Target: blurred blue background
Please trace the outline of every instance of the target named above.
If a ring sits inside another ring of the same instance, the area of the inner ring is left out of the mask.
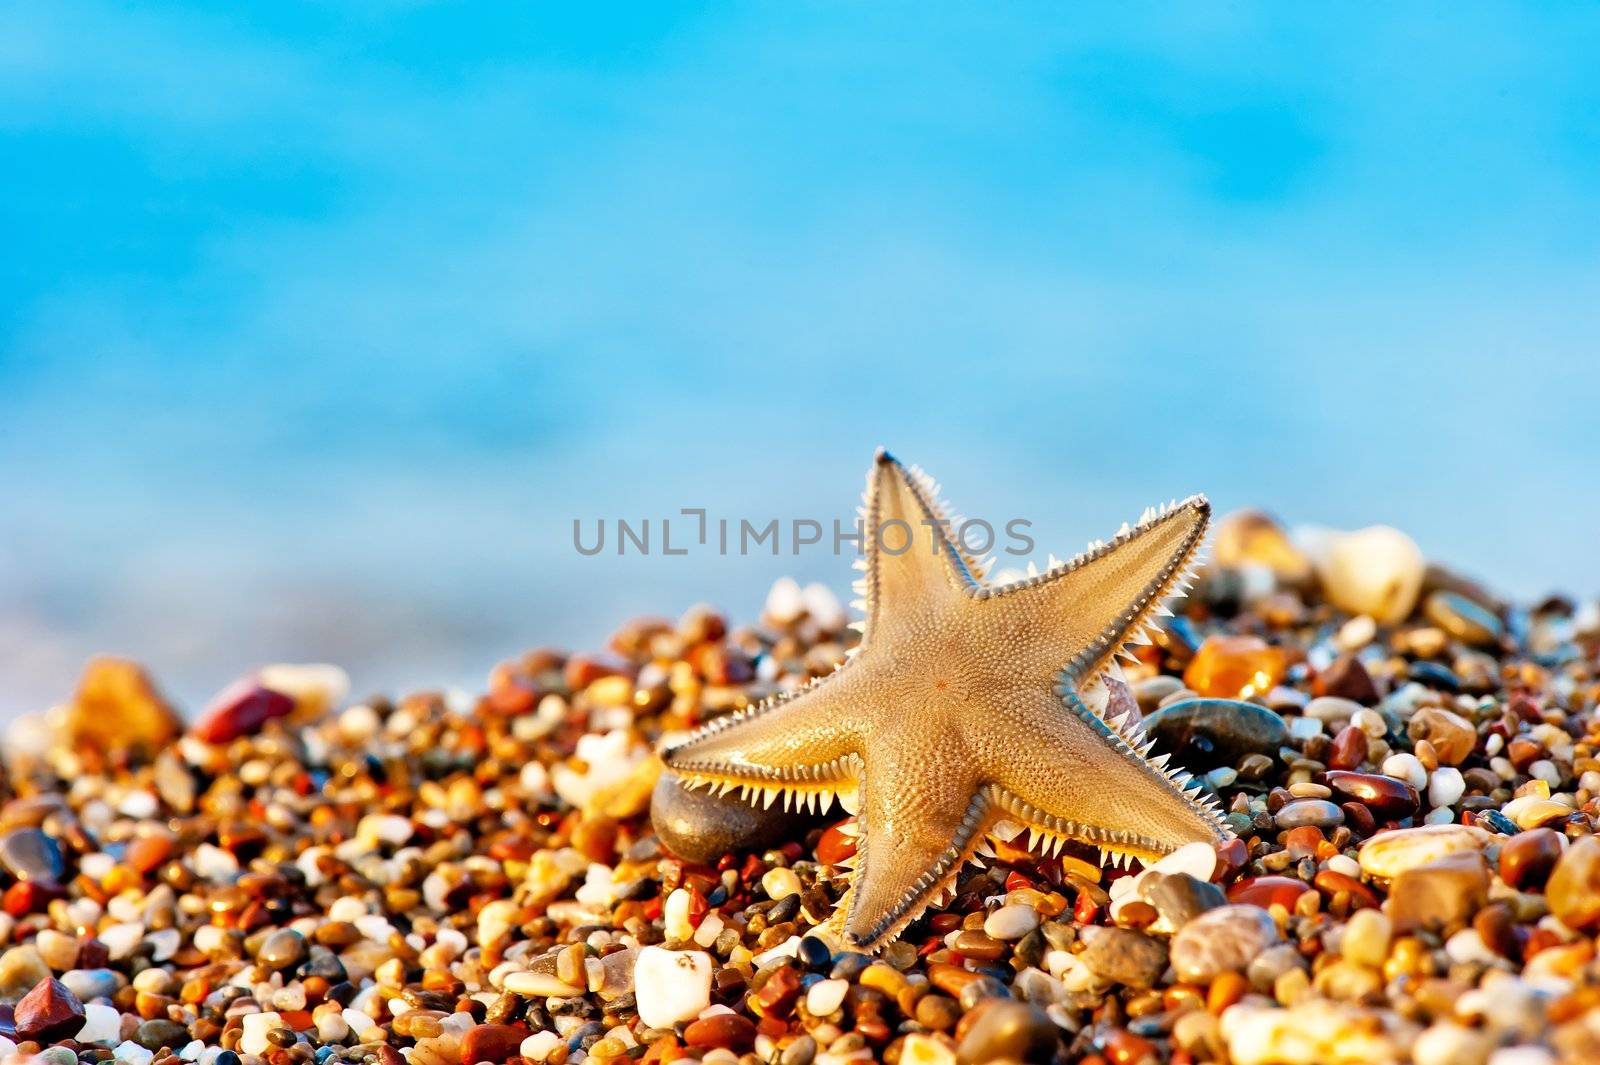
[[[0,21],[0,712],[37,708],[68,693],[83,657],[101,649],[140,656],[191,706],[250,665],[280,659],[341,661],[364,690],[478,682],[496,658],[540,642],[593,646],[623,617],[713,600],[748,618],[781,573],[847,585],[847,563],[829,556],[582,558],[570,547],[573,518],[651,517],[698,505],[732,517],[848,517],[875,444],[932,469],[969,514],[1032,519],[1040,550],[1072,551],[1155,501],[1203,489],[1223,508],[1262,503],[1292,521],[1348,526],[1385,521],[1507,593],[1594,592],[1600,248],[1600,13],[1589,7],[1466,5],[1360,21],[1346,8],[1197,4],[1145,18],[1044,5],[635,5],[599,16],[541,6],[407,2],[136,4],[12,0]]]

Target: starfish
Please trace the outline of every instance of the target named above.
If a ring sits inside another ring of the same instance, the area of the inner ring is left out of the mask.
[[[930,478],[880,449],[867,480],[863,511],[862,641],[837,671],[800,689],[706,724],[662,756],[688,786],[738,792],[749,801],[826,809],[836,799],[856,815],[857,850],[832,928],[851,948],[875,952],[948,893],[963,865],[987,853],[989,837],[1010,838],[1023,828],[1057,852],[1068,840],[1097,846],[1110,861],[1152,860],[1190,842],[1228,839],[1219,811],[1184,771],[1168,767],[1129,715],[1104,718],[1083,697],[1118,670],[1116,662],[1159,616],[1170,616],[1161,601],[1185,589],[1209,520],[1209,504],[1200,496],[1162,507],[1072,560],[1009,583],[985,583],[986,565],[965,550]]]

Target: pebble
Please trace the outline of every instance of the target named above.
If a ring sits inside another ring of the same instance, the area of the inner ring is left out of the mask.
[[[1325,594],[1332,603],[1351,614],[1371,616],[1377,623],[1388,625],[1402,621],[1411,614],[1422,585],[1425,567],[1423,556],[1413,540],[1397,529],[1380,525],[1334,536],[1327,546],[1327,555],[1319,569]]]
[[[237,1049],[243,1054],[264,1055],[273,1044],[268,1039],[269,1033],[282,1026],[282,1019],[279,1013],[271,1011],[245,1015],[242,1019],[242,1032]]]
[[[1427,771],[1416,756],[1408,752],[1402,752],[1391,755],[1384,760],[1381,769],[1383,775],[1404,782],[1414,791],[1421,789],[1426,785],[1428,777]]]
[[[1079,938],[1086,946],[1080,956],[1082,962],[1097,976],[1106,981],[1142,988],[1152,986],[1168,963],[1168,952],[1165,944],[1153,938],[1134,931],[1114,927],[1086,926],[1079,931]]]
[[[1487,865],[1481,854],[1463,851],[1444,855],[1423,864],[1411,866],[1400,873],[1391,885],[1386,911],[1396,930],[1403,933],[1423,928],[1436,930],[1455,923],[1469,920],[1487,902],[1489,881]]]
[[[84,1005],[84,1024],[75,1037],[80,1043],[112,1043],[120,1040],[121,1026],[121,1014],[115,1007],[99,1003],[89,1002]]]
[[[1504,633],[1504,626],[1497,616],[1461,594],[1442,590],[1431,593],[1424,602],[1423,611],[1428,620],[1454,638],[1470,645],[1482,647],[1493,647],[1499,643]]]
[[[1364,908],[1351,913],[1340,942],[1340,953],[1346,959],[1375,969],[1381,967],[1388,955],[1392,937],[1392,926],[1389,918],[1378,909]]]
[[[89,661],[80,678],[76,692],[67,709],[63,729],[70,742],[108,749],[135,748],[156,752],[177,737],[182,729],[182,722],[142,668],[130,660],[101,655]]]
[[[1372,810],[1377,817],[1386,820],[1398,820],[1413,815],[1419,807],[1419,794],[1413,785],[1401,779],[1389,776],[1345,771],[1330,771],[1325,775],[1328,785],[1341,801],[1356,801]]]
[[[851,985],[848,981],[840,979],[825,979],[813,984],[806,995],[806,1007],[812,1015],[820,1017],[828,1016],[840,1007]]]
[[[1560,857],[1549,876],[1545,892],[1552,913],[1569,928],[1592,931],[1600,928],[1600,837],[1586,836],[1571,843]]]
[[[269,720],[288,716],[294,709],[294,700],[284,693],[264,687],[255,678],[245,678],[224,689],[202,712],[191,729],[191,734],[205,743],[222,744],[258,732]]]
[[[1159,917],[1156,930],[1174,932],[1199,915],[1227,904],[1226,896],[1221,888],[1184,873],[1165,873],[1151,869],[1141,877],[1137,895],[1155,908]]]
[[[654,1028],[667,1028],[696,1016],[709,1005],[714,964],[710,955],[700,951],[673,951],[651,946],[640,950],[634,972],[634,985],[638,1012],[644,1023]]]
[[[1434,807],[1452,807],[1465,795],[1466,785],[1465,780],[1459,769],[1449,766],[1441,766],[1430,774],[1428,786],[1428,796],[1430,805]]]
[[[1479,828],[1452,824],[1396,829],[1379,833],[1363,844],[1358,853],[1362,871],[1368,876],[1392,880],[1405,870],[1453,853],[1480,851],[1490,839],[1489,834]]]
[[[114,995],[120,985],[118,975],[109,968],[68,970],[60,976],[62,982],[76,997],[85,1002],[98,998],[108,998]]]
[[[1564,852],[1563,836],[1551,829],[1538,828],[1519,833],[1502,842],[1499,857],[1499,876],[1510,887],[1521,889],[1539,888],[1544,885]]]
[[[1192,770],[1204,770],[1224,765],[1232,766],[1249,753],[1273,754],[1288,741],[1288,728],[1279,715],[1255,704],[1235,699],[1188,699],[1162,707],[1144,720],[1145,732],[1154,739],[1158,749],[1171,754],[1178,763]]]
[[[1291,829],[1306,826],[1321,828],[1329,828],[1343,823],[1344,816],[1340,808],[1331,802],[1321,799],[1304,798],[1292,800],[1280,809],[1274,817],[1275,824],[1281,829]]]
[[[957,1048],[956,1060],[964,1065],[1003,1061],[1048,1061],[1055,1055],[1058,1043],[1057,1029],[1044,1010],[1030,1003],[996,999],[984,1003],[979,1010],[974,1011],[969,1025]]]
[[[1487,1034],[1447,1020],[1442,1020],[1433,1024],[1418,1035],[1412,1047],[1412,1059],[1415,1065],[1484,1065],[1494,1047],[1493,1041]]]
[[[16,1000],[52,975],[50,968],[43,960],[36,948],[31,945],[11,947],[0,955],[0,1000]]]
[[[1258,906],[1234,904],[1208,911],[1187,923],[1174,937],[1171,944],[1171,962],[1180,979],[1188,982],[1207,983],[1223,972],[1243,971],[1254,957],[1279,941],[1278,931],[1269,914]]]
[[[488,1062],[501,1065],[519,1052],[526,1032],[520,1027],[503,1024],[480,1024],[469,1029],[462,1040],[459,1059],[462,1065],[473,1065],[480,1062]]]
[[[55,882],[63,879],[66,869],[65,861],[58,842],[38,828],[17,828],[0,835],[0,864],[17,879]]]
[[[83,1005],[67,987],[53,977],[42,980],[15,1004],[13,1022],[16,1034],[19,1038],[48,1043],[75,1037],[87,1021]]]
[[[1407,725],[1407,735],[1414,743],[1424,741],[1431,745],[1440,763],[1449,766],[1458,766],[1471,755],[1477,744],[1477,734],[1471,723],[1458,714],[1440,707],[1423,707],[1413,715]]]
[[[1288,664],[1284,652],[1255,636],[1218,634],[1209,637],[1203,642],[1184,671],[1184,684],[1202,697],[1230,701],[1269,691],[1280,681]]]
[[[707,791],[686,789],[675,774],[663,771],[655,786],[651,800],[651,822],[666,849],[690,861],[709,862],[730,851],[757,850],[785,839],[804,834],[805,828],[816,820],[813,816],[786,811],[778,804],[768,807],[713,797]]]
[[[268,936],[262,944],[258,953],[258,958],[263,965],[275,970],[289,970],[300,964],[305,958],[307,953],[305,940],[298,932],[288,929],[281,929]]]
[[[1039,925],[1039,914],[1032,906],[1017,904],[1010,904],[1001,907],[989,914],[984,923],[984,933],[997,940],[1018,940],[1033,930]]]

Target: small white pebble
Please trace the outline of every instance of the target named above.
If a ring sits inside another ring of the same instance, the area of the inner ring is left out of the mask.
[[[693,935],[694,929],[689,916],[691,897],[688,891],[682,888],[677,888],[669,894],[663,906],[664,933],[668,942],[681,942],[689,939]]]
[[[1011,904],[1000,907],[988,915],[983,925],[985,933],[996,939],[1007,941],[1019,939],[1035,929],[1039,923],[1039,915],[1031,905]]]
[[[1381,769],[1382,774],[1391,778],[1404,781],[1419,789],[1423,788],[1428,782],[1427,772],[1415,755],[1403,752],[1390,755],[1383,763]]]
[[[1341,853],[1329,858],[1326,863],[1326,868],[1331,871],[1357,879],[1362,875],[1359,863],[1356,859]]]
[[[769,898],[776,901],[801,892],[802,886],[797,874],[790,868],[778,866],[767,871],[762,877],[761,883]]]
[[[543,1030],[534,1033],[523,1040],[519,1047],[520,1055],[532,1061],[543,1062],[556,1046],[562,1043],[561,1037],[555,1032],[548,1030]]]
[[[1429,779],[1428,796],[1430,804],[1435,807],[1451,807],[1464,795],[1466,785],[1462,773],[1456,767],[1444,766],[1435,770]]]
[[[113,1051],[114,1059],[127,1065],[148,1065],[154,1059],[154,1053],[130,1040],[119,1044]]]
[[[1561,782],[1560,772],[1552,761],[1545,759],[1539,759],[1530,764],[1528,771],[1533,778],[1545,781],[1553,788],[1559,786]]]
[[[827,979],[814,984],[807,993],[806,1004],[808,1011],[815,1017],[826,1017],[839,1008],[850,986],[848,981],[841,979]]]

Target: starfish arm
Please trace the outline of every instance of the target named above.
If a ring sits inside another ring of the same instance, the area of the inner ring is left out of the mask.
[[[1137,526],[1127,527],[1108,543],[1095,545],[1081,557],[1018,584],[983,589],[984,607],[997,613],[1003,624],[1028,635],[1015,641],[1015,660],[1020,671],[1049,675],[1064,669],[1075,682],[1084,682],[1105,667],[1128,642],[1147,640],[1142,628],[1164,613],[1161,600],[1183,590],[1209,524],[1209,503],[1198,495],[1149,516]]]
[[[856,950],[873,952],[899,933],[950,888],[958,871],[980,844],[995,815],[978,780],[959,771],[960,761],[928,754],[926,764],[940,766],[942,773],[908,773],[897,769],[895,757],[880,757],[870,763],[863,781],[856,856],[850,889],[839,905],[843,939]]]
[[[861,584],[868,616],[863,642],[870,642],[884,612],[901,613],[914,606],[921,610],[947,600],[954,594],[973,595],[980,589],[972,569],[977,563],[962,551],[946,514],[936,498],[938,486],[916,467],[907,468],[881,448],[868,477],[863,509],[863,546],[865,577]]]
[[[770,803],[780,795],[809,805],[820,798],[825,805],[837,793],[854,791],[862,746],[860,731],[848,709],[856,697],[859,663],[850,663],[839,671],[791,696],[780,696],[739,713],[711,721],[683,741],[661,752],[666,766],[680,774],[690,786],[710,786],[725,792],[738,788],[743,795]]]
[[[1126,854],[1147,861],[1194,841],[1221,841],[1230,837],[1216,808],[1184,771],[1168,768],[1165,756],[1148,757],[1148,741],[1136,745],[1086,707],[1073,689],[1064,685],[1057,691],[1016,691],[1007,700],[1000,721],[969,740],[992,779],[990,798],[1002,816],[1059,846],[1069,840],[1098,846],[1114,857]]]

